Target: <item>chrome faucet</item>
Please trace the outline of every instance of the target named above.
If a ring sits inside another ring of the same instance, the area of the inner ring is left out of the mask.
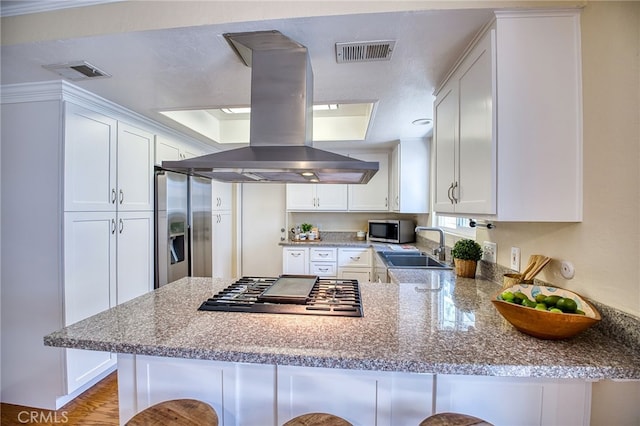
[[[445,243],[445,239],[444,232],[441,228],[433,227],[418,226],[415,228],[415,232],[422,231],[434,231],[439,232],[440,236],[439,247],[433,250],[433,254],[438,256],[439,261],[446,261]]]

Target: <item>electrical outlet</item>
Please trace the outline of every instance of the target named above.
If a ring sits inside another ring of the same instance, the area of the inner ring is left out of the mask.
[[[497,253],[497,244],[492,242],[485,241],[483,244],[483,254],[482,259],[487,262],[494,263],[496,263]]]
[[[519,272],[520,271],[521,259],[521,255],[520,248],[516,247],[512,247],[511,250],[511,262],[510,267],[511,269]]]

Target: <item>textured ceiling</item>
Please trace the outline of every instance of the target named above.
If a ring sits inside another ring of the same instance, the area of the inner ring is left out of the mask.
[[[373,146],[404,138],[422,137],[430,134],[431,126],[415,126],[410,123],[419,118],[433,118],[432,93],[473,37],[492,18],[491,10],[467,9],[405,12],[392,12],[309,17],[187,26],[165,29],[110,33],[101,35],[38,41],[2,46],[1,81],[5,84],[55,80],[57,76],[41,66],[48,64],[84,60],[111,74],[111,78],[77,82],[78,86],[213,145],[217,144],[189,131],[156,112],[167,109],[250,104],[250,69],[241,63],[222,36],[223,33],[275,29],[306,46],[309,51],[314,74],[314,102],[377,101],[377,108],[365,144]],[[396,44],[390,61],[337,64],[335,58],[335,42],[395,40]],[[328,142],[316,147],[346,148],[348,143]],[[53,14],[50,25],[57,25]]]

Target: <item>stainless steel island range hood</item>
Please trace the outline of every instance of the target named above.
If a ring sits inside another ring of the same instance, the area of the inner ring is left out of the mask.
[[[227,182],[335,183],[358,184],[367,183],[378,170],[379,164],[375,162],[367,162],[312,147],[313,76],[307,48],[276,31],[254,32],[224,34],[226,39],[245,64],[252,68],[251,81],[250,143],[248,147],[224,151],[179,161],[162,161],[162,168]]]

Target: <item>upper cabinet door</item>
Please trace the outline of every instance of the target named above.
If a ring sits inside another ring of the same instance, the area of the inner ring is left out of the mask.
[[[457,185],[453,193],[456,200],[456,211],[469,213],[496,214],[496,151],[493,127],[494,120],[493,97],[493,86],[494,88],[492,53],[492,39],[493,31],[488,31],[463,63],[460,70],[459,83],[459,150],[457,154]]]
[[[389,211],[389,172],[388,168],[389,158],[389,153],[379,153],[355,154],[351,156],[364,161],[375,161],[379,162],[379,170],[367,184],[348,185],[348,207],[350,211]]]
[[[106,211],[115,210],[117,194],[116,183],[116,165],[115,160],[117,145],[117,124],[116,120],[79,106],[66,102],[65,107],[64,134],[65,140],[64,144],[65,160],[64,189],[65,211]]]
[[[167,138],[166,138],[157,135],[155,143],[155,164],[161,167],[162,161],[178,161],[183,159],[181,155],[179,144]]]
[[[434,129],[435,153],[435,182],[434,211],[439,212],[455,212],[455,206],[452,194],[457,179],[456,170],[456,149],[458,138],[458,89],[457,80],[447,85],[437,97],[434,108],[436,120]]]
[[[153,134],[123,123],[118,123],[117,184],[118,190],[117,199],[118,209],[126,211],[148,211],[153,210],[154,191],[153,190],[154,138]]]
[[[323,211],[346,211],[348,206],[347,199],[347,185],[343,184],[320,184],[315,185],[316,195],[316,209]]]
[[[211,181],[212,199],[212,210],[217,211],[231,211],[233,208],[233,194],[234,184],[232,183],[222,182],[213,180]]]

